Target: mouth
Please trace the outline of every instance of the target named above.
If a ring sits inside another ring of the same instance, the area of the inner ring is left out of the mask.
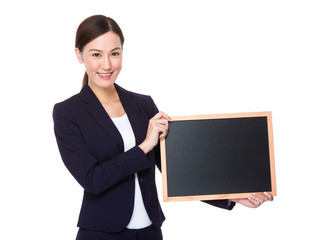
[[[101,77],[99,78],[106,79],[110,79],[113,73],[114,72],[109,72],[111,73],[96,73]]]

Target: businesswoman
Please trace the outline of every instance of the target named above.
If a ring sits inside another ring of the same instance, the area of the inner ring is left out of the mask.
[[[110,18],[100,15],[95,15],[84,20],[77,29],[75,50],[78,61],[84,65],[86,70],[81,91],[77,94],[62,102],[55,105],[53,113],[55,134],[60,153],[65,165],[73,176],[84,189],[84,195],[79,218],[77,240],[89,240],[138,239],[157,240],[162,239],[161,226],[165,218],[163,214],[158,200],[155,182],[155,164],[160,170],[159,147],[158,142],[167,135],[170,117],[163,112],[159,112],[151,97],[131,92],[122,88],[115,83],[121,69],[124,38],[121,30],[115,21]],[[266,201],[271,199],[271,195],[261,195],[246,199],[234,200],[250,207],[256,207]],[[215,206],[231,210],[236,203],[228,200],[208,201],[206,202]]]

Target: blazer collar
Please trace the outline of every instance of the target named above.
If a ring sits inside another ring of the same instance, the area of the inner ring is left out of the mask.
[[[106,131],[117,144],[120,152],[124,152],[124,146],[123,141],[121,135],[111,119],[89,86],[86,83],[80,92],[81,100],[86,104],[86,108],[93,117]],[[122,104],[128,117],[134,133],[136,141],[136,145],[138,145],[144,140],[145,136],[145,128],[147,131],[147,126],[143,122],[141,118],[141,113],[137,102],[134,98],[134,93],[128,91],[115,84],[116,89]]]

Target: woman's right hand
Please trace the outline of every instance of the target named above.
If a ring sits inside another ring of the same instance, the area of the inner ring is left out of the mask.
[[[146,154],[154,148],[157,144],[159,140],[163,140],[166,136],[168,132],[168,122],[172,120],[171,119],[168,115],[162,112],[158,112],[153,118],[149,120],[149,123],[146,137],[145,139],[139,146],[144,152]]]

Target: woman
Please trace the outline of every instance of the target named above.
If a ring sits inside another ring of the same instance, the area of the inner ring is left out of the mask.
[[[61,156],[67,168],[84,189],[84,196],[78,223],[79,229],[77,240],[90,239],[162,239],[161,226],[165,218],[163,214],[158,200],[155,182],[155,165],[160,168],[159,147],[157,142],[167,135],[170,117],[163,112],[159,112],[151,97],[127,91],[115,83],[122,66],[122,54],[124,38],[121,30],[115,21],[110,18],[100,15],[95,15],[84,20],[77,29],[76,38],[76,55],[79,62],[84,65],[86,70],[82,89],[79,93],[64,101],[55,105],[53,114],[56,138]],[[272,195],[255,195],[250,199],[239,199],[232,202],[228,200],[205,201],[210,204],[227,209],[232,209],[236,201],[249,207],[256,207],[264,202],[272,199]]]

